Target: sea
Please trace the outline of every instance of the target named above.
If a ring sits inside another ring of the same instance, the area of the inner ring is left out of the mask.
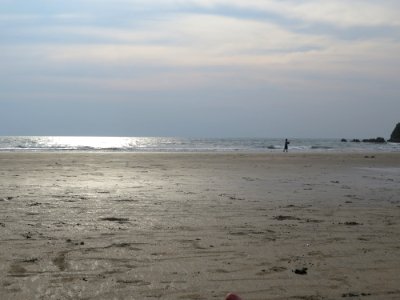
[[[284,138],[191,138],[169,137],[99,137],[77,136],[0,136],[0,152],[174,152],[178,153],[183,152],[244,152],[249,153],[282,152],[284,144]],[[289,146],[289,152],[299,152],[303,153],[312,152],[396,152],[400,152],[400,144],[396,143],[387,143],[381,144],[361,142],[354,142],[350,141],[344,142],[339,139],[291,138]]]

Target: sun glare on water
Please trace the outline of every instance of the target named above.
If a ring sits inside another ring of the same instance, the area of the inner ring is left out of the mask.
[[[52,137],[39,137],[33,138],[32,142],[41,149],[45,148],[49,149],[68,150],[81,150],[85,151],[89,150],[99,150],[112,151],[116,150],[121,151],[142,151],[152,149],[159,149],[163,145],[168,145],[178,142],[173,138],[149,137],[107,137],[85,136],[54,136]]]
[[[120,149],[129,148],[133,146],[137,143],[135,138],[117,137],[46,137],[44,141],[48,146],[53,147],[62,147],[68,149]]]

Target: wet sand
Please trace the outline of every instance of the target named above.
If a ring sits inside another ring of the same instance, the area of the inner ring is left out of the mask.
[[[247,300],[280,299],[400,299],[400,153],[354,154],[255,154],[57,153],[0,153],[0,299],[222,299],[227,292],[234,291]]]

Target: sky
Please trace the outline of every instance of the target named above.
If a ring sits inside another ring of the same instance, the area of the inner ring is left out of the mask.
[[[395,0],[104,0],[0,0],[0,135],[176,136],[183,137],[271,137],[350,138],[389,137],[400,116],[400,1]]]

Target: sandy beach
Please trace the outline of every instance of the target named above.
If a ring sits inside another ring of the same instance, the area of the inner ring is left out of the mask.
[[[279,153],[257,154],[145,153],[0,153],[0,299],[190,299],[222,299],[227,292],[237,292],[246,300],[283,299],[400,299],[400,153]]]

